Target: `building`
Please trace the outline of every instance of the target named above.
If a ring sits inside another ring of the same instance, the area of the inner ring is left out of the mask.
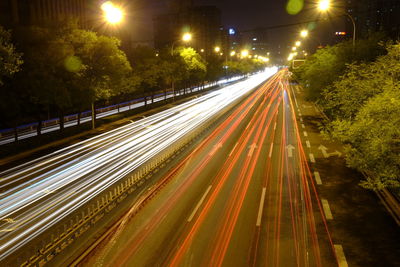
[[[356,31],[357,38],[361,37],[365,37],[374,32],[381,31],[386,32],[391,38],[398,39],[400,36],[400,0],[347,0],[347,12],[355,19],[357,33]],[[348,22],[347,28],[347,32],[352,32],[352,25]]]
[[[223,49],[228,46],[228,32],[221,27],[221,12],[216,6],[191,6],[184,9],[180,9],[180,11],[156,16],[153,21],[154,29],[154,44],[156,49],[160,49],[172,46],[172,44],[179,45],[180,39],[183,33],[189,32],[193,35],[190,45],[198,51],[204,51],[204,53],[211,53],[215,46],[219,46]]]
[[[89,21],[87,15],[88,5],[88,1],[82,0],[0,0],[0,24],[8,28],[12,28],[16,26],[25,25],[39,25],[53,21],[57,21],[69,18],[76,18],[81,26],[88,26]]]

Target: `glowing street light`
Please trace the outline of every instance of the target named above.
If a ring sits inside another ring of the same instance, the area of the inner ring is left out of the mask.
[[[233,56],[237,53],[235,51],[231,51],[230,54],[230,56]]]
[[[303,30],[300,32],[300,36],[303,38],[307,37],[308,35],[308,31],[307,30]]]
[[[327,11],[330,7],[330,0],[320,0],[318,3],[318,9],[321,11]]]
[[[118,7],[114,5],[111,1],[107,1],[101,5],[101,9],[103,10],[103,15],[106,21],[111,24],[117,24],[121,22],[123,18],[123,11]]]
[[[343,13],[351,20],[353,27],[353,35],[352,37],[353,52],[355,48],[356,30],[356,26],[355,21],[352,16],[348,13],[344,11]],[[326,12],[330,7],[330,0],[320,0],[318,3],[318,9],[323,12]]]
[[[295,44],[296,47],[298,47],[302,44],[301,43],[300,41],[296,41]]]
[[[191,41],[192,37],[192,34],[190,33],[186,33],[182,36],[182,40],[185,42],[187,42]]]
[[[297,49],[298,48],[294,46],[293,48],[292,46],[292,51],[296,51]]]
[[[249,51],[247,50],[242,50],[241,53],[241,57],[248,57],[249,55]]]
[[[214,49],[215,52],[218,53],[220,52],[221,48],[218,46],[217,45]]]

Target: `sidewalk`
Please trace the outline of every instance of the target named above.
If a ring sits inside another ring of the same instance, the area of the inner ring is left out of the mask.
[[[334,142],[323,140],[319,133],[319,125],[323,120],[322,115],[313,104],[304,100],[304,93],[298,85],[292,86],[297,102],[297,112],[299,128],[303,133],[302,141],[306,153],[310,157],[309,162],[328,223],[329,228],[335,245],[341,246],[345,259],[340,266],[346,266],[345,261],[350,266],[400,266],[400,229],[375,193],[359,186],[359,182],[364,177],[360,173],[347,167],[343,155],[342,144]]]

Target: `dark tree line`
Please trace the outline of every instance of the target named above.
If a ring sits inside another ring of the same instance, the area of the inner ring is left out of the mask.
[[[13,128],[25,123],[38,122],[37,132],[41,133],[42,121],[54,117],[59,117],[61,131],[64,126],[64,115],[77,113],[79,125],[81,112],[92,109],[92,116],[95,120],[95,105],[119,103],[140,95],[153,98],[155,92],[163,91],[166,95],[166,90],[188,88],[217,80],[223,76],[245,75],[265,67],[265,63],[255,59],[238,59],[227,61],[227,70],[223,70],[224,58],[217,55],[211,55],[206,59],[193,49],[186,47],[178,47],[172,51],[168,47],[160,52],[148,47],[137,47],[124,52],[120,48],[120,41],[112,37],[100,35],[94,32],[80,29],[72,22],[60,23],[46,27],[31,27],[15,29],[12,33],[0,27],[0,113],[0,129]]]

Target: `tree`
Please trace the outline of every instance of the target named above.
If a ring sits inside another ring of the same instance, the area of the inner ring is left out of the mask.
[[[182,59],[184,63],[185,71],[185,79],[190,86],[195,85],[193,84],[198,84],[205,79],[207,70],[206,63],[200,55],[192,48],[186,48],[180,47],[178,50],[179,54]]]
[[[7,124],[7,121],[14,121],[14,129],[16,129],[16,119],[19,115],[20,111],[20,104],[16,92],[9,84],[9,80],[11,80],[16,73],[20,71],[21,65],[23,62],[21,58],[22,54],[17,52],[15,46],[11,42],[11,33],[0,26],[0,98],[4,101],[0,101],[0,111],[2,115],[2,121],[0,121],[0,125],[4,127],[11,126]]]
[[[319,100],[324,89],[325,89],[332,85],[346,70],[346,65],[355,62],[370,62],[386,52],[384,46],[380,43],[383,38],[382,34],[371,35],[368,39],[361,39],[356,41],[356,49],[354,50],[351,42],[349,41],[340,43],[335,45],[320,49],[314,54],[302,65],[297,69],[292,70],[295,76],[306,89],[307,97],[310,100],[315,101]]]
[[[3,85],[3,79],[6,77],[10,77],[20,70],[20,67],[23,62],[21,58],[21,54],[17,52],[15,46],[11,42],[11,36],[10,32],[5,30],[4,28],[0,26],[0,86]]]
[[[68,41],[74,50],[73,55],[83,64],[77,73],[79,76],[79,87],[76,91],[86,91],[82,93],[88,97],[82,100],[84,104],[89,102],[92,107],[92,126],[94,129],[96,116],[95,111],[95,102],[102,99],[107,99],[113,96],[134,90],[132,84],[133,80],[131,76],[132,74],[132,69],[124,52],[119,49],[120,41],[115,38],[103,36],[99,36],[93,32],[78,29],[74,29],[70,34],[65,37]]]
[[[339,140],[345,144],[347,164],[367,174],[368,178],[360,184],[366,188],[378,190],[388,186],[400,187],[400,129],[400,119],[400,44],[387,46],[387,54],[378,58],[375,62],[368,64],[353,64],[348,67],[346,72],[343,76],[324,92],[325,99],[321,103],[331,119],[325,130],[331,137]]]

